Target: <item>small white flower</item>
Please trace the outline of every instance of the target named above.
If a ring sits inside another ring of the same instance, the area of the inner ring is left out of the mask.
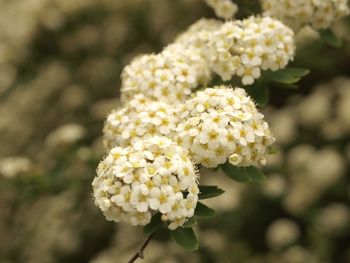
[[[144,185],[138,185],[135,187],[133,187],[133,191],[130,198],[130,203],[135,206],[136,206],[136,210],[139,212],[145,212],[148,210],[149,202],[149,192],[148,188]]]
[[[168,227],[170,230],[174,230],[178,227],[183,225],[186,221],[186,217],[182,217],[184,218],[178,218],[174,220],[176,221],[172,221],[168,226]]]
[[[229,161],[232,165],[236,166],[239,165],[242,160],[242,157],[240,155],[236,154],[233,154],[229,156]]]
[[[129,222],[133,225],[145,225],[149,223],[151,219],[151,213],[147,212],[143,213],[139,212],[136,212],[136,211],[132,213],[129,219]]]
[[[221,18],[228,19],[232,18],[238,10],[238,6],[230,0],[206,0],[206,2],[210,7],[214,9],[216,15]]]

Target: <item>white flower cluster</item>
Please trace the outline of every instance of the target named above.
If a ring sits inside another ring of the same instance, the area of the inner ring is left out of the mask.
[[[263,115],[258,112],[253,102],[243,89],[237,88],[233,90],[232,87],[218,86],[213,88],[208,88],[203,91],[199,91],[194,97],[181,106],[179,112],[180,118],[186,120],[177,126],[175,138],[179,145],[189,150],[194,162],[199,163],[205,167],[216,167],[221,164],[225,163],[228,158],[232,165],[242,166],[260,165],[265,163],[265,157],[267,154],[267,147],[274,142],[274,138],[271,133],[267,124],[263,119]]]
[[[145,225],[149,223],[152,215],[157,212],[161,212],[163,221],[169,221],[169,228],[174,229],[179,226],[184,224],[187,218],[192,217],[198,200],[198,195],[199,191],[196,180],[196,171],[185,150],[171,141],[170,139],[163,137],[154,137],[147,140],[137,142],[131,146],[124,148],[117,147],[113,148],[103,161],[99,165],[97,171],[97,176],[92,183],[94,192],[95,203],[101,209],[108,220],[128,222],[134,225]]]
[[[213,20],[202,19],[189,28],[189,30],[179,36],[174,43],[165,48],[161,53],[142,55],[133,60],[130,65],[126,66],[122,74],[122,85],[121,90],[123,103],[129,100],[136,94],[144,94],[147,98],[174,104],[186,101],[193,90],[201,85],[205,85],[212,79],[212,72],[218,73],[225,82],[235,75],[241,77],[244,85],[253,84],[255,79],[259,78],[262,70],[277,70],[283,68],[293,59],[295,48],[293,31],[278,21],[268,17],[262,18],[253,16],[244,20],[229,21],[225,23]]]
[[[300,102],[294,105],[295,113],[302,127],[316,129],[325,139],[332,140],[343,138],[350,133],[350,78],[337,78],[336,79],[327,84],[317,86],[314,91]]]
[[[297,30],[306,25],[310,25],[316,29],[323,29],[328,28],[337,20],[349,14],[348,0],[262,0],[262,7],[264,11],[264,15],[275,17]]]
[[[285,67],[294,56],[295,47],[294,42],[294,35],[293,31],[280,22],[268,17],[262,18],[253,16],[246,19],[226,22],[220,29],[213,34],[209,41],[208,60],[213,71],[221,76],[224,81],[228,81],[235,75],[241,77],[243,85],[249,85],[253,84],[255,79],[259,78],[261,74],[261,70],[271,70],[275,71]]]
[[[153,100],[159,100],[170,103],[176,103],[185,101],[187,97],[191,94],[191,90],[206,81],[209,70],[202,67],[207,67],[205,62],[198,53],[197,49],[193,48],[186,51],[182,45],[173,44],[166,48],[159,54],[143,55],[134,59],[130,65],[126,66],[122,74],[122,101],[125,102],[130,99],[136,94],[140,93]]]
[[[220,29],[223,24],[221,21],[212,19],[201,19],[190,26],[188,30],[178,36],[175,41],[175,46],[182,46],[182,52],[186,54],[192,54],[186,56],[191,59],[191,65],[199,75],[199,84],[205,86],[212,78],[212,72],[211,68],[207,59],[207,55],[208,45],[209,40],[216,31]],[[171,51],[173,45],[169,45],[167,49]]]
[[[283,201],[286,210],[294,214],[298,214],[308,210],[312,204],[314,204],[327,189],[338,182],[346,175],[346,161],[341,153],[337,150],[330,147],[324,147],[317,149],[314,145],[308,144],[299,144],[289,150],[286,156],[286,167],[289,177],[289,186]],[[319,165],[315,165],[316,162]]]
[[[173,107],[169,107],[165,102],[156,102],[145,98],[142,94],[138,94],[121,109],[112,111],[108,116],[103,129],[104,137],[104,144],[108,150],[117,146],[122,147],[126,147],[137,141],[155,136],[163,136],[172,137],[172,134],[175,130],[178,120]]]
[[[235,14],[238,10],[238,6],[230,0],[205,0],[208,5],[214,10],[216,15],[221,18],[225,19],[229,19],[234,17]]]
[[[214,32],[220,29],[223,24],[221,21],[214,19],[206,19],[202,18],[190,26],[186,31],[182,33],[176,38],[175,43],[183,45],[186,49],[191,48],[197,48],[204,52],[207,46],[207,42]]]
[[[228,79],[237,71],[236,75],[243,76],[243,83],[252,84],[257,75],[249,79],[248,71],[254,72],[261,69],[277,69],[285,66],[294,53],[293,32],[273,19],[252,17],[242,21],[224,23],[219,21],[203,19],[193,25],[160,53],[140,56],[126,66],[122,74],[122,85],[121,89],[123,108],[111,112],[107,118],[104,128],[104,144],[109,152],[106,158],[100,163],[97,176],[93,183],[95,201],[107,218],[116,221],[126,221],[136,225],[144,225],[148,223],[152,215],[159,211],[164,221],[169,221],[169,228],[173,229],[184,224],[187,219],[192,217],[197,203],[198,186],[196,181],[195,164],[213,168],[229,160],[233,165],[240,166],[260,165],[265,163],[267,147],[275,141],[265,121],[243,89],[220,86],[201,91],[191,97],[193,90],[207,85],[212,78],[213,70]],[[224,68],[238,60],[241,64],[227,75],[217,70],[219,64]]]
[[[293,98],[283,109],[276,110],[271,108],[263,113],[268,116],[267,120],[279,145],[290,145],[296,142],[301,131],[305,132],[314,131],[314,135],[328,141],[341,140],[347,136],[350,132],[350,78],[339,77],[327,83],[320,84],[314,87],[312,92],[306,96]]]

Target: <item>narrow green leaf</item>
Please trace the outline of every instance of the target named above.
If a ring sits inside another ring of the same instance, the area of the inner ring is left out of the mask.
[[[199,246],[197,239],[192,228],[184,228],[178,227],[178,228],[170,232],[171,237],[175,240],[178,244],[186,249],[193,251],[193,250],[197,250]]]
[[[224,163],[226,164],[221,165],[221,167],[224,172],[227,176],[233,180],[238,182],[245,183],[250,181],[250,179],[247,175],[244,170],[244,168],[237,167],[232,165],[228,162]]]
[[[197,224],[197,222],[195,218],[193,217],[192,217],[188,219],[183,226],[185,228],[193,227],[193,226]]]
[[[324,29],[326,30],[321,30],[319,31],[321,38],[322,41],[327,44],[331,46],[336,48],[340,48],[342,46],[342,42],[341,39],[337,38],[334,34],[330,29]]]
[[[221,167],[225,174],[231,179],[238,182],[245,183],[250,183],[261,182],[265,180],[266,178],[262,172],[257,168],[253,166],[245,167],[237,167],[232,165],[228,162],[224,163],[226,164],[221,165]]]
[[[195,216],[200,217],[211,218],[215,216],[216,214],[215,210],[212,209],[203,204],[204,203],[198,202],[194,212]]]
[[[254,182],[261,182],[266,180],[266,178],[264,174],[257,168],[253,166],[248,167],[244,168],[246,173],[253,183]]]
[[[148,235],[156,231],[160,226],[162,222],[161,219],[161,213],[157,212],[159,213],[154,214],[151,219],[150,223],[144,226],[143,230],[144,234],[146,234]]]
[[[263,75],[267,80],[268,81],[272,81],[285,84],[294,84],[298,82],[301,78],[309,74],[311,72],[307,69],[299,68],[294,68],[288,67],[290,68],[286,68],[276,71],[265,71]]]
[[[225,191],[221,189],[216,186],[211,186],[199,185],[199,189],[200,191],[199,196],[198,194],[199,199],[206,199],[215,197],[220,195],[224,193]]]

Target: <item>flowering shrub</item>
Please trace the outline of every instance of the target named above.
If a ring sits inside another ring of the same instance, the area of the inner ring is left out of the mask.
[[[289,62],[293,60],[295,53],[294,32],[286,25],[272,17],[272,10],[283,17],[282,12],[274,9],[278,5],[264,0],[263,5],[265,11],[264,16],[253,16],[240,20],[221,21],[203,19],[198,21],[158,54],[147,54],[136,57],[122,72],[121,96],[123,107],[110,113],[104,127],[104,143],[109,153],[100,164],[93,184],[95,203],[101,209],[108,220],[129,222],[133,225],[147,225],[144,232],[153,234],[162,222],[167,222],[173,238],[181,245],[189,249],[196,249],[198,245],[191,227],[196,223],[194,216],[213,216],[213,210],[198,202],[202,195],[212,197],[219,195],[223,192],[217,187],[201,188],[200,179],[196,174],[197,167],[216,168],[220,166],[231,179],[242,182],[263,180],[265,176],[257,169],[266,163],[266,158],[271,150],[271,145],[275,140],[263,115],[258,110],[254,99],[261,103],[261,93],[265,91],[269,82],[292,85],[309,72],[305,70],[286,68]],[[207,1],[218,16],[227,19],[232,17],[237,10],[237,6],[228,0],[222,1]],[[216,78],[216,73],[222,81],[234,83],[237,77],[248,90],[228,85],[210,85]],[[316,27],[328,27],[332,21],[320,25],[319,13],[314,13],[315,19],[306,23],[311,23]],[[330,21],[346,14],[346,7],[343,3],[333,16]],[[324,10],[330,10],[330,6],[323,6]],[[293,20],[301,13],[296,11]],[[254,97],[248,95],[247,91]]]
[[[299,29],[282,17],[286,1],[275,2],[275,9],[282,7],[275,16],[260,13],[257,1],[239,0],[206,1],[214,10],[195,0],[162,1],[156,0],[88,0],[82,1],[60,0],[37,0],[33,1],[1,1],[0,6],[0,113],[0,189],[0,262],[127,262],[137,243],[146,235],[154,238],[144,255],[140,249],[135,257],[146,257],[146,262],[316,262],[349,262],[349,177],[349,84],[341,79],[326,84],[332,78],[349,73],[349,19],[329,19],[334,6],[323,14],[332,27],[316,28],[311,22]],[[183,168],[189,165],[193,188],[184,186]],[[303,9],[307,4],[324,5],[332,1],[303,1]],[[169,154],[169,148],[183,153],[184,159]],[[175,242],[190,250],[200,247],[196,253],[186,253]],[[295,67],[310,68],[313,74],[296,84],[309,70]],[[320,83],[319,89],[312,89],[315,83]],[[302,1],[288,1],[293,6]],[[102,158],[97,175],[95,169]],[[91,180],[94,185],[91,199]],[[219,19],[210,19],[216,13]],[[323,42],[340,48],[334,49]],[[279,60],[287,64],[279,66]],[[102,133],[101,128],[107,115]],[[118,151],[124,155],[118,158]]]
[[[296,0],[292,1],[288,0],[261,0],[264,13],[263,15],[275,17],[297,30],[301,29],[304,25],[309,25],[316,29],[327,29],[337,20],[349,14],[349,9],[347,0]]]

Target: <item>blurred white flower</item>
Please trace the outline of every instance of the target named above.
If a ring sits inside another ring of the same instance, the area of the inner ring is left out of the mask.
[[[282,255],[281,259],[277,262],[290,263],[319,263],[320,261],[313,253],[306,248],[299,246],[293,246],[289,248],[282,254]]]
[[[297,224],[294,222],[288,219],[279,219],[272,222],[272,223],[268,228],[266,234],[266,238],[267,242],[272,249],[278,249],[290,244],[298,239],[300,235],[300,230]]]
[[[67,124],[60,127],[50,133],[46,139],[46,142],[49,147],[54,148],[61,145],[70,145],[75,143],[84,137],[86,131],[84,127],[78,124],[73,123],[71,124]]]
[[[332,91],[327,87],[319,88],[301,101],[301,102],[297,107],[298,115],[300,119],[301,124],[307,127],[313,127],[318,126],[324,123],[331,115],[332,96],[331,95]]]
[[[262,186],[263,191],[266,196],[274,198],[282,196],[285,192],[288,186],[286,179],[282,176],[278,174],[273,174],[268,176],[268,180],[266,180]]]
[[[301,48],[308,45],[310,43],[311,43],[320,38],[320,34],[314,29],[310,26],[306,26],[302,28],[296,33],[296,40],[295,38],[296,44],[297,48]]]
[[[318,188],[323,189],[330,186],[339,180],[343,176],[345,172],[346,166],[345,160],[344,160],[342,155],[337,151],[332,149],[325,148],[316,152],[314,156],[310,161],[308,165],[308,176],[310,176],[310,181],[313,181],[313,186]]]
[[[316,223],[319,230],[320,231],[324,232],[331,235],[338,234],[345,230],[345,228],[349,226],[350,218],[350,211],[347,205],[346,204],[338,203],[334,203],[324,207],[316,220]]]
[[[271,114],[266,114],[270,124],[271,129],[273,133],[276,138],[277,143],[280,145],[286,145],[291,143],[296,139],[297,133],[297,122],[295,114],[291,109],[287,108],[288,109],[284,109],[276,111],[268,112]]]
[[[343,158],[337,151],[329,148],[325,148],[318,150],[310,145],[299,145],[290,150],[287,161],[288,165],[288,172],[291,183],[288,189],[286,196],[283,201],[284,205],[288,211],[298,214],[304,211],[317,200],[324,191],[333,185],[344,175],[346,166],[345,160]]]
[[[217,197],[206,200],[206,204],[210,207],[215,207],[215,209],[218,213],[222,212],[233,211],[239,209],[245,203],[242,203],[243,199],[242,197],[244,192],[249,186],[242,184],[232,184],[232,181],[226,176],[222,170],[214,171],[207,169],[201,169],[200,172],[201,176],[200,183],[204,185],[217,185],[225,191],[225,193]]]
[[[230,0],[205,0],[208,5],[212,8],[214,9],[216,15],[221,18],[225,19],[229,19],[233,17],[238,10],[238,6]]]
[[[0,175],[1,175],[7,178],[13,178],[22,174],[29,172],[32,168],[32,164],[31,160],[26,157],[18,156],[10,156],[12,157],[7,157],[0,159]]]
[[[294,1],[286,0],[262,0],[262,7],[264,11],[264,15],[276,17],[285,23],[291,26],[297,31],[305,25],[310,25],[316,29],[323,29],[331,27],[332,24],[339,19],[349,14],[349,9],[347,0],[292,0]]]
[[[286,158],[289,171],[293,174],[297,173],[301,173],[305,172],[308,167],[308,165],[315,152],[315,148],[311,145],[305,144],[299,144],[289,150],[287,155]]]

